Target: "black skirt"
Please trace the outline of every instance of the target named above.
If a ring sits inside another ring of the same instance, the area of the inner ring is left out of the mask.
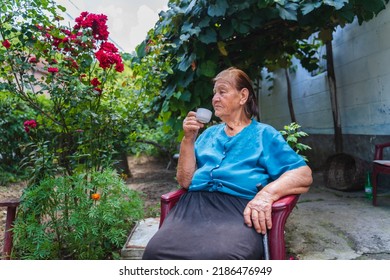
[[[143,259],[166,259],[177,260],[182,259],[205,260],[242,259],[262,259],[263,251],[262,235],[258,233],[252,228],[247,227],[244,223],[243,212],[248,202],[248,200],[226,194],[215,192],[188,192],[182,196],[177,204],[169,213],[161,227],[148,243],[144,251]]]

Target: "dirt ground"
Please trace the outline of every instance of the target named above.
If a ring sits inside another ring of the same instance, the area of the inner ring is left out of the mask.
[[[174,168],[167,169],[168,162],[164,160],[158,160],[148,157],[129,157],[128,159],[129,165],[132,175],[126,182],[129,188],[139,191],[142,195],[145,203],[145,217],[154,217],[159,215],[159,206],[160,196],[163,194],[171,191],[177,189],[177,184],[175,180],[175,172]],[[20,197],[26,184],[23,182],[15,184],[12,184],[8,186],[0,186],[0,202],[11,198],[16,198]],[[3,246],[5,225],[6,213],[6,208],[0,208],[0,253],[2,252]]]
[[[130,157],[128,160],[130,169],[133,176],[127,180],[128,186],[132,189],[139,191],[143,196],[145,204],[145,217],[153,217],[159,215],[160,208],[160,198],[162,194],[178,189],[178,185],[175,179],[176,171],[174,168],[167,168],[168,162],[164,160],[158,160],[148,157]]]

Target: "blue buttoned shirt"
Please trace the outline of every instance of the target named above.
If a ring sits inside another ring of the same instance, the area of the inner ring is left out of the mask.
[[[247,199],[252,199],[258,191],[256,186],[260,184],[263,186],[276,179],[285,172],[306,165],[302,157],[295,152],[286,142],[280,132],[268,125],[256,121],[252,119],[251,123],[240,132],[234,136],[228,136],[225,132],[225,124],[219,124],[210,127],[200,134],[195,144],[195,152],[197,167],[188,191],[200,191],[221,192]]]

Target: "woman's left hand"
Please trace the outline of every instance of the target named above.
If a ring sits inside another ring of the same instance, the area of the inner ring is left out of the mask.
[[[243,212],[245,224],[249,227],[253,226],[258,233],[266,234],[267,229],[271,229],[272,225],[272,215],[271,217],[272,209],[272,205],[274,201],[271,195],[262,189],[250,202],[249,202]]]

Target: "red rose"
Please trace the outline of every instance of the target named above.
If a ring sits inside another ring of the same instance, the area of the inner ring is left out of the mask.
[[[48,67],[48,72],[51,73],[57,73],[59,71],[58,68],[54,67]]]
[[[96,87],[102,83],[96,78],[95,78],[91,80],[91,85],[95,86]]]
[[[30,63],[37,63],[38,62],[36,58],[37,57],[30,57],[29,60]]]
[[[28,120],[24,122],[24,128],[27,133],[31,132],[30,131],[30,128],[36,128],[37,124],[38,123],[34,120]]]
[[[4,40],[3,42],[2,40],[2,45],[7,49],[9,49],[11,45],[9,41],[8,40]]]
[[[123,72],[124,70],[124,64],[122,62],[118,62],[115,67],[115,70],[118,72]]]
[[[104,41],[108,39],[108,35],[109,35],[107,24],[106,25],[107,20],[107,16],[102,14],[99,15],[95,14],[90,14],[87,12],[82,12],[80,16],[75,20],[77,24],[73,27],[76,29],[85,28],[83,29],[90,28],[92,29],[92,34],[95,39]]]
[[[121,72],[124,70],[124,67],[121,56],[118,52],[118,50],[115,46],[115,45],[109,42],[103,42],[100,47],[100,48],[95,54],[96,57],[99,62],[99,66],[103,68],[104,69],[109,68],[114,65],[116,65],[115,67],[116,71]]]

